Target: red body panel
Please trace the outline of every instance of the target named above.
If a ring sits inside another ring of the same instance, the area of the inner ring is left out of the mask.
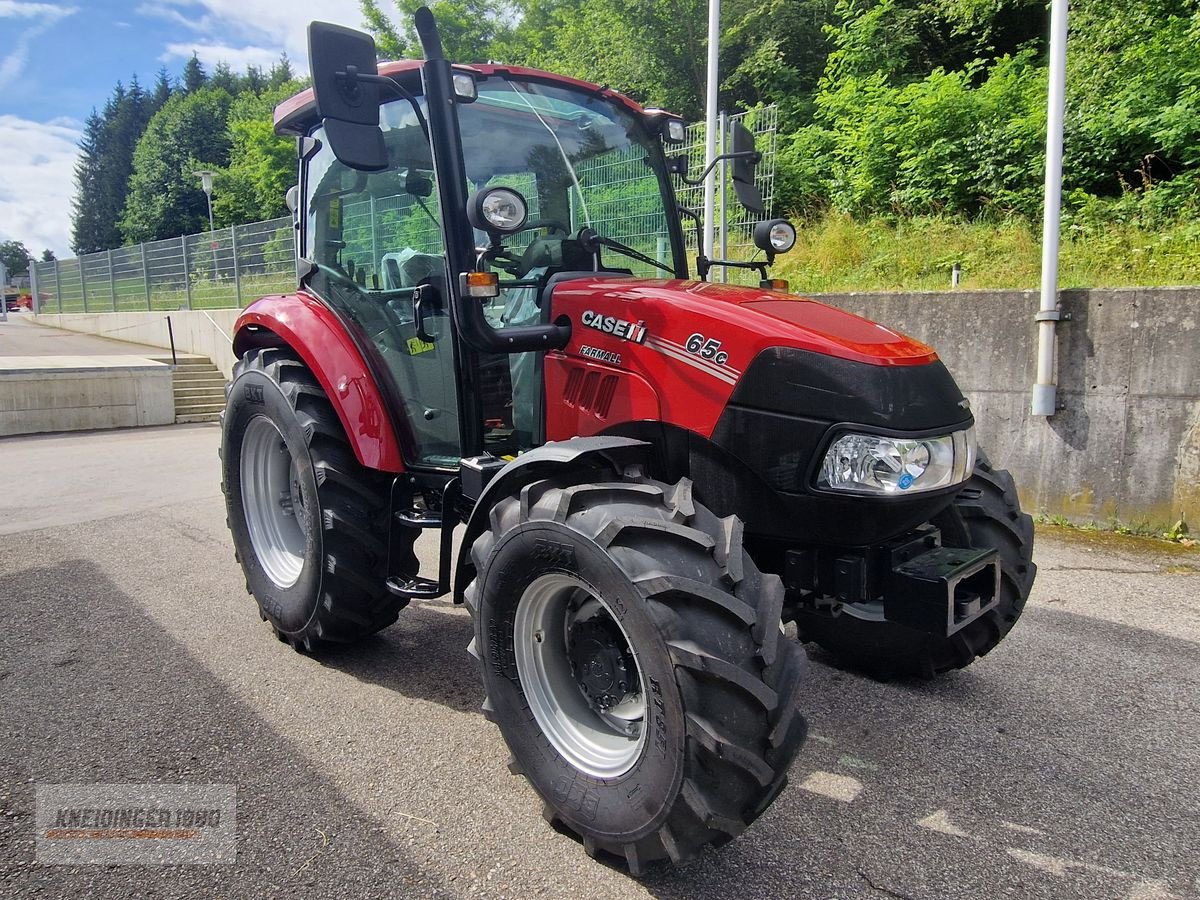
[[[271,332],[293,349],[313,372],[330,399],[345,430],[356,457],[365,467],[391,472],[404,472],[402,456],[383,397],[365,362],[337,317],[325,305],[303,292],[289,295],[267,296],[250,305],[237,320],[233,337],[234,353],[239,356],[247,349],[266,343],[257,328]]]
[[[550,352],[546,357],[544,365],[546,397],[553,400],[553,409],[547,408],[548,421],[555,423],[557,434],[547,436],[552,441],[575,435],[592,435],[611,424],[640,420],[661,420],[661,413],[658,395],[647,380],[631,372],[588,360],[572,358],[561,352]]]
[[[565,314],[572,322],[572,339],[563,352],[549,354],[545,360],[548,440],[593,434],[622,421],[656,418],[705,436],[710,436],[742,372],[761,351],[775,346],[792,347],[872,365],[925,365],[938,359],[928,346],[865,319],[815,301],[748,288],[691,281],[583,278],[562,283],[554,289],[551,320]],[[586,372],[598,368],[618,374],[623,371],[635,375],[639,395],[620,418],[615,403],[606,416],[583,415],[562,400],[576,369]],[[707,355],[688,351],[689,339]]]

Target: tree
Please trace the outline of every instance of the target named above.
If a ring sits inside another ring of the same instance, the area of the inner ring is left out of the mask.
[[[158,72],[153,91],[150,96],[150,111],[151,115],[163,106],[173,91],[171,80],[168,72],[165,67],[161,67]]]
[[[294,140],[275,135],[273,125],[273,110],[276,105],[296,93],[303,86],[298,82],[288,82],[260,94],[243,93],[231,105],[228,120],[231,145],[229,166],[221,174],[221,190],[214,194],[214,215],[219,225],[238,224],[283,216],[287,213],[285,198],[287,189],[296,182],[297,168]]]
[[[207,75],[195,52],[186,64],[183,73],[183,88],[185,92],[192,93],[204,87],[208,79]]]
[[[136,148],[128,196],[119,226],[126,241],[132,243],[176,236],[207,229],[207,202],[194,171],[203,168],[219,169],[228,164],[230,143],[226,122],[230,104],[228,92],[213,88],[202,88],[191,93],[175,94],[152,118]]]
[[[41,262],[51,262],[56,260],[56,254],[51,250],[47,248],[42,251],[41,258]]]
[[[217,63],[208,81],[208,85],[214,88],[221,88],[233,96],[239,92],[241,86],[239,76],[233,72],[229,64],[222,60]]]
[[[295,80],[295,76],[290,61],[286,53],[283,53],[275,65],[273,65],[268,74],[267,79],[269,88],[277,89]]]
[[[103,119],[94,108],[86,120],[83,136],[80,143],[80,155],[75,167],[76,190],[72,203],[72,249],[78,254],[84,254],[103,249],[100,189],[100,160],[103,155],[106,136]]]
[[[0,242],[0,262],[5,268],[10,279],[28,273],[29,252],[22,242],[13,240]]]
[[[134,150],[154,110],[154,100],[143,91],[135,74],[127,90],[119,81],[101,113],[93,112],[86,122],[79,161],[76,166],[76,193],[73,205],[72,247],[79,253],[89,253],[121,246],[122,236],[118,224],[125,203],[129,179],[132,172]]]
[[[360,6],[367,28],[375,34],[378,53],[381,59],[417,58],[421,56],[421,49],[411,23],[417,8],[428,5],[436,17],[445,53],[449,59],[462,62],[476,62],[490,58],[489,50],[503,41],[511,31],[510,22],[515,14],[514,3],[501,0],[398,0],[398,24],[394,23],[381,11],[378,0],[360,0]]]

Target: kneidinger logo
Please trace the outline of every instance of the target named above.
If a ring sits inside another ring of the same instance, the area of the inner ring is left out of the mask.
[[[36,858],[44,864],[216,864],[236,862],[235,785],[155,784],[59,784],[36,786]]]

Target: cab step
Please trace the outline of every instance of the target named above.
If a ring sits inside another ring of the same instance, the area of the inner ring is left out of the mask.
[[[436,599],[448,593],[448,588],[444,589],[437,581],[420,577],[406,578],[394,576],[387,579],[385,583],[388,591],[394,595],[410,600],[431,600]]]

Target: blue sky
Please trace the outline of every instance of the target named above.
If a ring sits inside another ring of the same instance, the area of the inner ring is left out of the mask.
[[[73,169],[83,122],[93,107],[102,107],[118,79],[126,83],[135,72],[144,87],[152,85],[159,67],[165,66],[175,78],[194,50],[209,71],[222,58],[240,72],[248,63],[269,66],[285,51],[298,72],[306,69],[305,27],[314,18],[362,27],[357,0],[0,0],[0,240],[18,239],[37,255],[47,246],[63,258],[69,256],[70,202],[74,187]]]

